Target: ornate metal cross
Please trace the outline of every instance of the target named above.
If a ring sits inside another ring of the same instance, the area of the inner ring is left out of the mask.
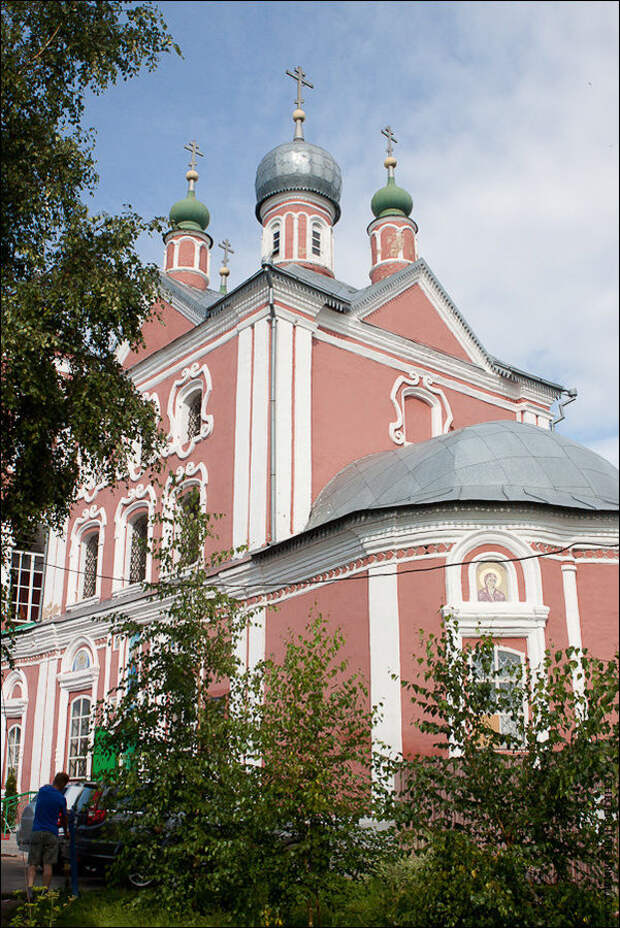
[[[314,89],[314,85],[306,80],[306,76],[301,67],[302,66],[297,66],[294,71],[287,70],[285,74],[297,81],[297,94],[296,105],[298,109],[300,109],[304,101],[302,97],[302,86],[305,86]]]
[[[228,259],[229,253],[235,253],[228,239],[225,239],[223,242],[219,243],[218,247],[222,248],[224,252],[223,265],[227,267],[228,265]]]
[[[199,146],[195,139],[190,142],[190,143],[184,146],[184,149],[191,153],[191,157],[189,165],[192,170],[196,170],[196,156],[204,157],[203,153],[199,150]]]
[[[393,152],[393,143],[398,143],[394,136],[392,128],[388,125],[380,132],[385,136],[387,140],[387,144],[386,149],[388,156],[392,156]]]

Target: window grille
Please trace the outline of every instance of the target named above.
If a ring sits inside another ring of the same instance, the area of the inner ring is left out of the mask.
[[[12,612],[17,622],[31,622],[38,621],[41,607],[45,556],[41,553],[32,552],[14,549],[12,553],[11,566],[11,598]]]
[[[182,518],[182,533],[180,538],[181,564],[187,565],[195,563],[200,558],[202,527],[197,518],[201,511],[200,491],[192,486],[179,500]]]
[[[83,575],[83,598],[93,597],[96,593],[96,579],[98,560],[99,532],[88,536],[85,545]]]
[[[84,697],[75,700],[72,705],[68,757],[68,773],[71,778],[85,778],[87,774],[87,764],[89,743],[91,704],[90,698]]]
[[[192,394],[188,404],[187,433],[187,439],[189,441],[200,434],[202,424],[201,417],[202,393]]]
[[[8,732],[7,743],[7,772],[12,770],[17,778],[20,753],[21,737],[21,725],[13,725]]]
[[[522,670],[522,654],[495,647],[493,655],[493,665],[490,675],[485,677],[482,671],[482,666],[478,665],[478,678],[482,681],[486,680],[494,685],[495,692],[511,696],[511,702],[514,698],[513,692],[520,681]],[[494,730],[514,737],[518,734],[519,720],[524,707],[515,706],[516,719],[513,714],[499,711],[489,718],[489,723]]]
[[[312,231],[312,254],[319,256],[321,255],[321,232],[318,226],[313,226]]]
[[[272,254],[273,257],[279,255],[280,251],[280,230],[278,226],[273,231]]]
[[[148,526],[148,519],[146,515],[141,515],[134,520],[131,524],[131,544],[130,555],[129,578],[129,583],[135,583],[143,581],[146,575],[146,561],[147,549],[146,549]]]

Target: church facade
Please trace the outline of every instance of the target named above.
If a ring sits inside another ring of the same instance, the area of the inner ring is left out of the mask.
[[[222,514],[214,547],[244,549],[220,568],[216,581],[255,610],[240,651],[248,667],[279,650],[289,629],[302,631],[313,609],[343,629],[350,666],[366,675],[371,702],[384,705],[373,736],[405,754],[422,748],[395,675],[411,679],[419,629],[438,632],[443,615],[456,616],[463,641],[488,631],[495,637],[498,663],[541,660],[546,647],[581,646],[609,658],[617,647],[618,473],[611,464],[553,429],[569,393],[560,385],[517,369],[489,355],[419,252],[410,195],[396,184],[392,130],[387,128],[386,184],[372,198],[369,227],[369,287],[355,289],[335,277],[334,236],[340,213],[341,172],[332,155],[304,139],[302,100],[298,93],[294,138],[265,155],[256,172],[256,214],[262,234],[261,264],[255,275],[228,290],[228,241],[218,289],[213,289],[208,208],[196,198],[196,145],[192,143],[187,196],[171,208],[171,231],[165,236],[159,313],[144,325],[145,348],[119,348],[119,359],[136,386],[154,405],[167,438],[164,473],[176,476],[154,481],[140,467],[138,446],[128,485],[82,487],[63,534],[48,537],[40,612],[17,636],[15,667],[3,674],[3,785],[9,768],[17,771],[18,791],[38,788],[61,768],[80,778],[93,773],[90,720],[95,703],[116,686],[128,657],[128,643],[114,636],[110,616],[119,610],[147,623],[154,610],[142,582],[154,579],[154,566],[139,542],[152,536],[154,515],[174,496],[195,488],[205,511]],[[295,71],[300,92],[304,75]]]

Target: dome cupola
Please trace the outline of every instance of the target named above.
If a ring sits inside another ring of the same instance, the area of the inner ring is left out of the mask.
[[[176,202],[172,207],[169,214],[171,229],[163,238],[166,246],[165,257],[165,271],[171,277],[197,289],[207,289],[209,282],[209,252],[214,242],[206,231],[210,218],[208,208],[196,198],[195,184],[199,177],[196,168],[196,158],[203,156],[195,140],[184,147],[192,154],[187,173],[188,189],[185,198]]]
[[[293,119],[295,123],[294,140],[279,145],[265,155],[258,166],[255,183],[256,199],[256,216],[263,226],[263,258],[276,264],[297,263],[333,277],[333,227],[340,217],[341,171],[333,156],[324,149],[305,140],[303,132],[305,113],[301,107],[303,100],[301,96],[302,87],[313,87],[299,65],[294,71],[286,71],[287,75],[297,81],[298,90]]]
[[[418,230],[416,223],[409,217],[413,207],[412,198],[408,192],[396,184],[394,170],[398,162],[393,155],[393,144],[397,142],[390,125],[381,131],[387,140],[387,156],[383,164],[388,173],[386,185],[376,192],[371,201],[371,209],[375,217],[367,229],[370,238],[372,265],[369,275],[373,284],[414,262],[417,258],[415,236]]]

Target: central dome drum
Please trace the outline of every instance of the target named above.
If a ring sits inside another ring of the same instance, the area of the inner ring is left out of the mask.
[[[281,144],[266,154],[258,166],[255,183],[256,197],[256,217],[261,220],[260,210],[264,202],[271,196],[289,191],[309,191],[325,197],[331,202],[335,210],[335,222],[340,216],[340,199],[342,184],[342,175],[338,165],[331,154],[324,149],[301,138],[293,141]]]

